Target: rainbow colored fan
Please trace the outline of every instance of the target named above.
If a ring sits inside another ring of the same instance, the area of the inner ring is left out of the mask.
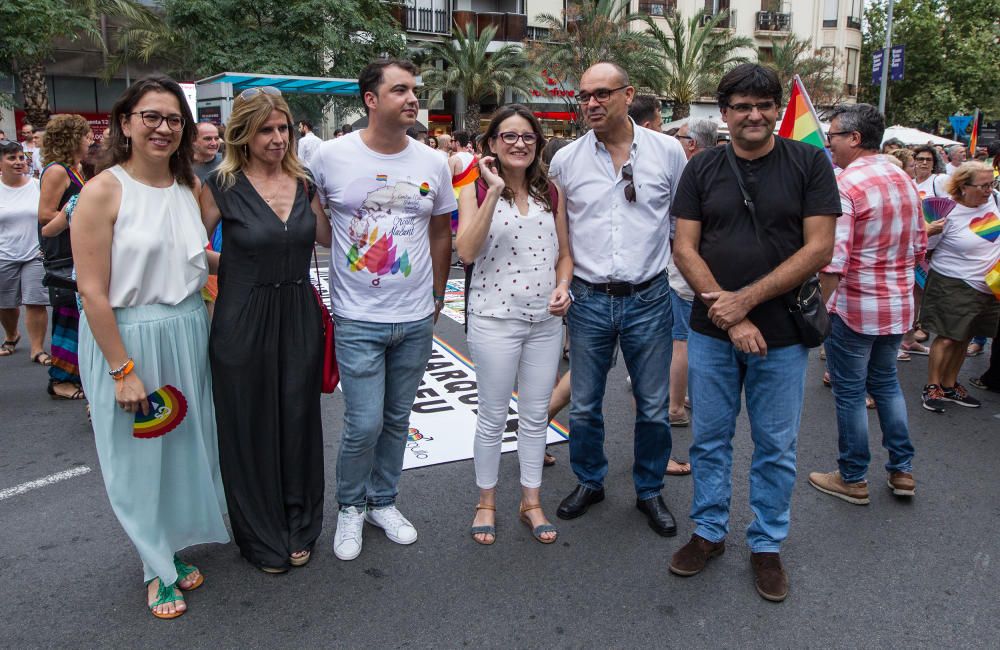
[[[951,199],[943,197],[929,197],[922,200],[922,211],[926,222],[930,223],[945,218],[957,205],[955,201]]]
[[[142,439],[148,439],[160,437],[173,430],[184,420],[188,408],[186,399],[179,389],[171,385],[165,385],[147,396],[149,411],[145,416],[141,411],[136,413],[133,429],[133,436]]]

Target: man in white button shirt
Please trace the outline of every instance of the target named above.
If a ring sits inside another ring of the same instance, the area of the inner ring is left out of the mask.
[[[549,172],[559,188],[568,218],[576,274],[571,288],[575,301],[568,314],[573,398],[570,413],[570,457],[579,485],[561,504],[556,514],[565,520],[583,515],[591,505],[604,499],[603,483],[609,467],[604,451],[603,396],[615,344],[619,343],[630,375],[636,403],[634,478],[638,508],[648,517],[650,526],[661,536],[676,535],[676,524],[661,495],[664,473],[671,449],[668,408],[672,316],[666,268],[669,255],[670,205],[686,161],[681,145],[671,137],[637,126],[627,114],[635,92],[623,68],[607,61],[590,67],[581,77],[578,96],[581,108],[592,130],[554,155]]]
[[[303,164],[307,166],[311,165],[313,156],[323,141],[313,133],[313,126],[311,122],[307,120],[300,120],[297,125],[300,137],[297,146],[297,154]]]

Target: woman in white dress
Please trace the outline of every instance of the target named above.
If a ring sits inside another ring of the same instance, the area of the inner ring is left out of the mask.
[[[195,589],[205,581],[198,569],[181,561],[175,553],[194,544],[230,541],[223,520],[225,504],[221,483],[208,353],[208,317],[199,293],[208,276],[207,240],[197,202],[198,185],[190,164],[195,125],[181,88],[170,78],[155,75],[133,84],[113,106],[107,136],[105,169],[84,187],[73,215],[72,241],[79,290],[82,300],[79,358],[83,384],[89,400],[98,456],[112,508],[141,557],[147,589],[147,605],[156,618],[175,618],[187,610],[181,591]],[[186,399],[186,414],[176,427],[156,437],[138,437],[132,433],[138,412],[148,415],[151,405],[146,395],[172,386]]]

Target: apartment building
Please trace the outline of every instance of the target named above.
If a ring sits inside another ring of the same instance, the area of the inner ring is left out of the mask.
[[[733,30],[736,34],[751,37],[764,56],[774,41],[793,35],[814,44],[815,49],[837,62],[838,72],[844,83],[844,99],[852,102],[857,95],[861,62],[861,19],[864,0],[630,0],[631,12],[664,18],[675,13],[685,17],[698,15],[707,20],[719,12],[728,11],[728,18],[720,24],[720,28]],[[497,25],[497,47],[506,42],[518,43],[546,37],[545,25],[537,18],[543,14],[561,16],[567,0],[403,0],[398,16],[412,48],[418,49],[428,41],[446,40],[453,24],[475,24],[480,29],[488,25]],[[549,132],[560,133],[568,131],[572,107],[561,95],[567,89],[553,88],[541,76],[528,101]],[[454,106],[445,106],[424,112],[422,116],[432,132],[454,129]],[[719,111],[709,97],[691,106],[692,117],[716,117]],[[488,118],[490,107],[484,107],[484,118]]]

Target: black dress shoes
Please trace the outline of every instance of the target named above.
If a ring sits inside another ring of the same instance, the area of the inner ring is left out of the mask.
[[[603,488],[595,490],[582,485],[578,485],[571,494],[566,497],[561,503],[557,511],[557,516],[562,519],[574,519],[586,513],[590,506],[604,500],[605,494]]]
[[[658,495],[650,498],[636,501],[636,507],[648,517],[649,526],[658,534],[665,537],[671,537],[676,535],[677,530],[674,518],[663,500],[662,495]]]

